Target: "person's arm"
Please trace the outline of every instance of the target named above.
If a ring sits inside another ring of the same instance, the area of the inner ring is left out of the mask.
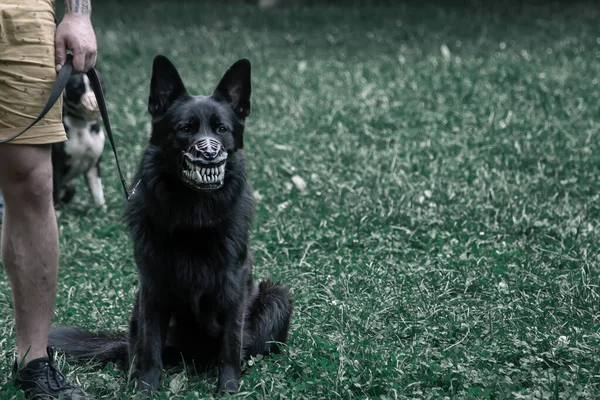
[[[71,13],[75,13],[90,14],[91,12],[91,0],[65,0],[65,14]]]
[[[73,64],[74,72],[86,72],[95,66],[96,62],[97,47],[95,34],[91,22],[91,0],[65,0],[65,14],[61,22],[57,27],[55,39],[55,46],[56,70],[59,71],[66,60],[66,51],[70,49],[73,54]]]

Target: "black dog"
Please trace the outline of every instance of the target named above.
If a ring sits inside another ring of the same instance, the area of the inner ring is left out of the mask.
[[[149,145],[143,155],[135,180],[138,184],[127,206],[126,215],[139,271],[139,290],[132,315],[129,336],[107,333],[94,334],[75,328],[57,328],[51,332],[50,345],[77,357],[105,360],[130,360],[139,389],[148,392],[158,389],[163,365],[170,354],[210,366],[218,366],[218,393],[236,392],[241,372],[241,361],[255,355],[279,351],[277,342],[286,342],[293,301],[284,287],[269,281],[253,284],[249,234],[253,211],[252,191],[245,177],[244,157],[242,153],[244,121],[250,112],[250,62],[244,59],[237,62],[227,71],[211,96],[192,96],[188,94],[175,67],[162,55],[154,59],[148,108],[152,118],[152,132]]]
[[[96,207],[104,207],[105,201],[100,174],[100,162],[104,146],[105,136],[100,123],[101,118],[97,102],[88,77],[84,74],[76,74],[71,76],[66,86],[63,98],[63,125],[68,137],[68,141],[53,144],[52,153],[54,196],[55,204],[70,202],[75,194],[75,180],[83,174]]]

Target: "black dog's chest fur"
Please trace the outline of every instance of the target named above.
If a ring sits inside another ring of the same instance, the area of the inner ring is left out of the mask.
[[[231,248],[231,240],[218,230],[209,228],[193,232],[175,232],[163,241],[164,254],[172,254],[164,262],[168,263],[172,272],[164,278],[170,282],[170,293],[184,303],[189,303],[193,309],[195,304],[199,304],[200,300],[211,297],[233,299],[238,297],[234,294],[242,292],[239,286],[240,276],[247,272],[244,266],[246,259],[240,259],[235,255],[228,254],[226,250]],[[227,304],[215,304],[219,309],[226,308]],[[230,292],[220,296],[221,292]]]
[[[136,192],[129,202],[126,213],[130,229],[136,245],[136,259],[148,262],[138,262],[141,281],[162,282],[164,297],[169,296],[174,316],[201,316],[197,326],[203,326],[206,334],[213,336],[220,332],[222,314],[242,299],[244,292],[251,290],[251,263],[248,245],[252,200],[250,187],[241,174],[228,177],[224,194],[208,196],[190,193],[185,187],[181,193],[170,185],[170,179],[152,168],[148,170],[142,169],[137,176],[140,181]],[[145,154],[142,165],[154,166],[157,155],[152,149]],[[231,159],[237,159],[241,155],[234,155]],[[238,160],[238,165],[243,165],[243,160]]]

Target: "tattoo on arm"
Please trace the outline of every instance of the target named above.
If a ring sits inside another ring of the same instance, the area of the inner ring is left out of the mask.
[[[89,14],[91,11],[91,0],[65,0],[65,13],[74,13]]]

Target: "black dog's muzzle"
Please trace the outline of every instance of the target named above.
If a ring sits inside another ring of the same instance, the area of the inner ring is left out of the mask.
[[[218,140],[208,137],[195,141],[187,150],[182,152],[181,173],[182,181],[195,190],[212,190],[220,188],[224,184],[225,170],[225,165],[228,154]]]
[[[192,145],[190,149],[194,152],[199,156],[204,158],[206,161],[211,162],[217,158],[218,156],[222,154],[222,148],[220,143],[216,140],[212,138],[203,138],[198,141]]]

